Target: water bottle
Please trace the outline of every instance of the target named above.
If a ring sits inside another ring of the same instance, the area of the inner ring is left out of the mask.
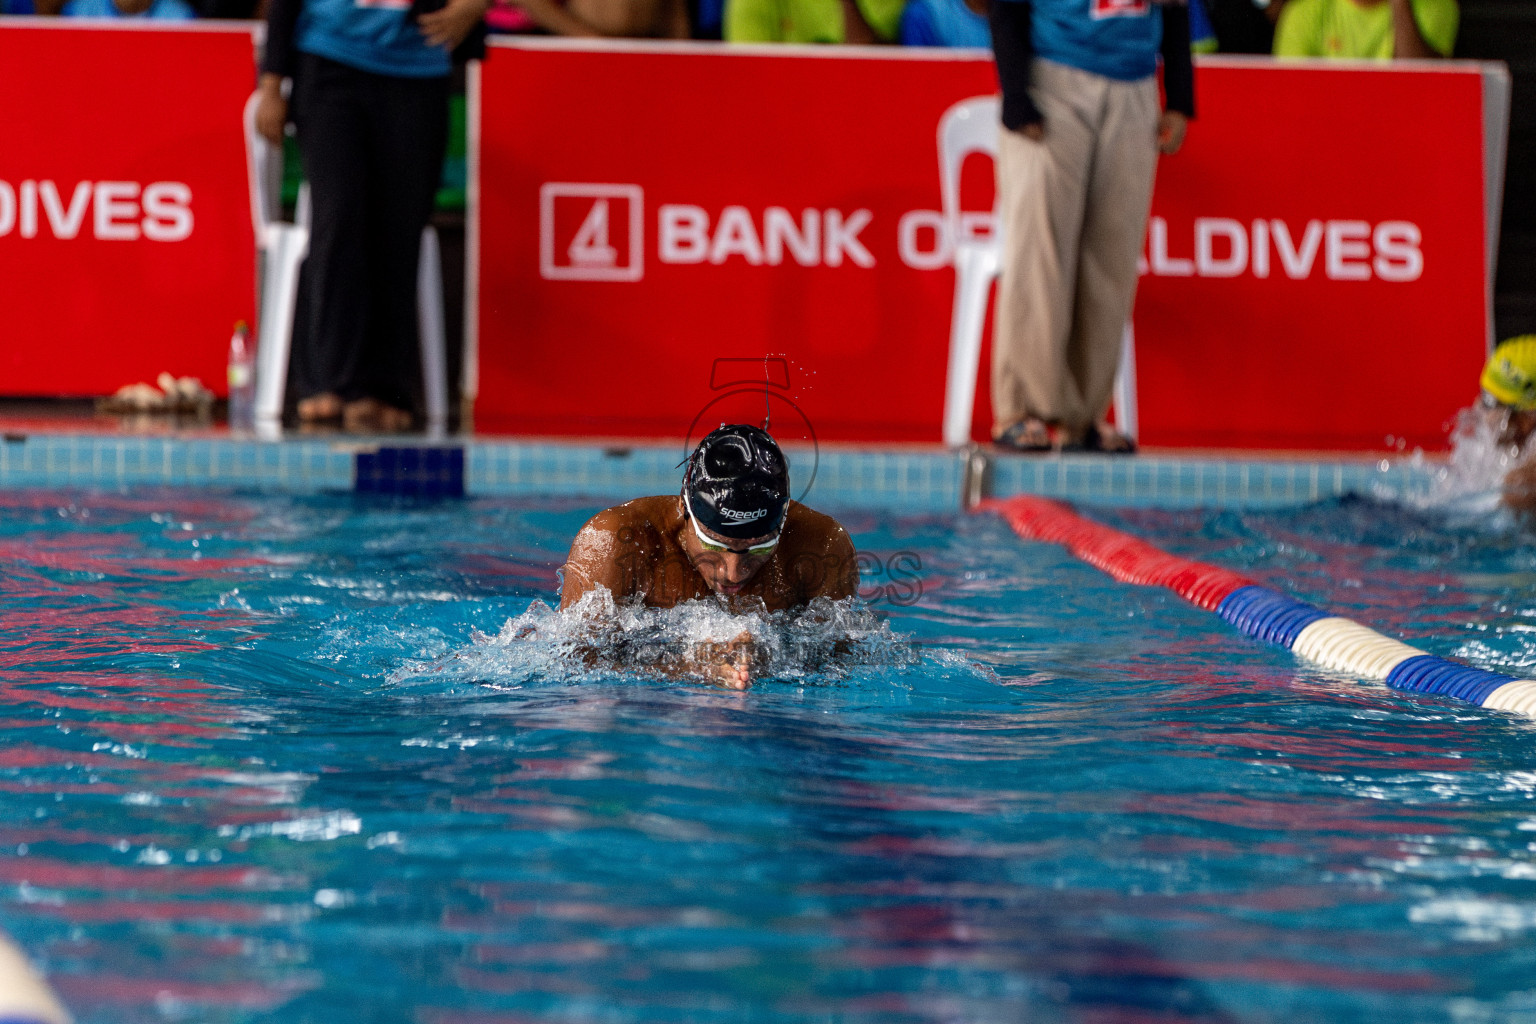
[[[254,427],[255,409],[255,357],[254,348],[250,341],[247,324],[243,320],[237,322],[230,340],[227,371],[228,387],[228,425],[233,430],[249,430]]]

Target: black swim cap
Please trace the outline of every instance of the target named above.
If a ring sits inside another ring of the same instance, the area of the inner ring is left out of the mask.
[[[786,459],[774,439],[762,428],[740,424],[723,426],[704,437],[688,459],[682,489],[689,508],[701,527],[723,538],[750,539],[772,534],[781,527],[789,501],[789,479]]]

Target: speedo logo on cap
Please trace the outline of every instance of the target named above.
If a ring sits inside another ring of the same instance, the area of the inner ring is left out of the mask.
[[[760,509],[748,512],[739,511],[723,507],[717,510],[726,518],[739,522],[750,522],[764,517],[767,513],[767,509]]]

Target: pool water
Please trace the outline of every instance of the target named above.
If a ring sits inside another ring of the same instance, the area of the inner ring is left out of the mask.
[[[1312,670],[1164,591],[1120,585],[1054,547],[1020,542],[993,516],[906,517],[841,510],[872,571],[866,592],[880,621],[851,614],[853,656],[798,675],[789,662],[745,694],[570,662],[549,603],[569,537],[596,505],[571,501],[399,502],[175,492],[106,495],[0,494],[0,924],[38,962],[80,1022],[857,1022],[1536,1021],[1536,722]],[[1355,498],[1273,513],[1090,511],[1181,554],[1226,565],[1436,652],[1515,674],[1536,673],[1536,551],[1515,527]]]

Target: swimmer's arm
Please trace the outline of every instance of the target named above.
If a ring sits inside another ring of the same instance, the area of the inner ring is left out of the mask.
[[[1536,459],[1517,465],[1506,474],[1502,487],[1503,502],[1516,512],[1527,512],[1536,511]]]
[[[581,529],[574,540],[562,572],[561,609],[569,608],[589,592],[600,587],[607,589],[618,603],[634,596],[635,574],[625,570],[635,554],[632,529],[618,510],[610,509],[595,516]]]
[[[826,598],[833,601],[839,601],[855,596],[859,585],[859,572],[856,550],[845,529],[838,524],[827,540],[823,556],[820,560],[823,569],[810,580],[806,599]]]

